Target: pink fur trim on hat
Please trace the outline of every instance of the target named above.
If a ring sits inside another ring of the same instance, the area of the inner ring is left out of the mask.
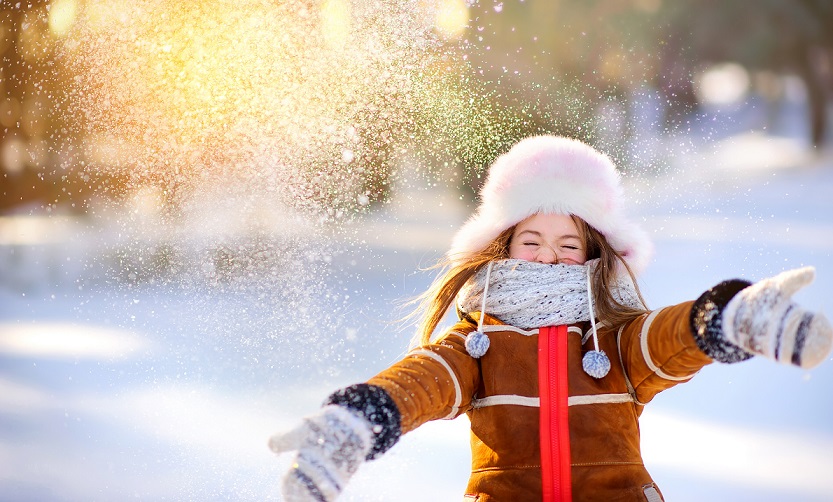
[[[453,259],[482,250],[504,230],[537,213],[573,214],[581,218],[602,233],[614,249],[621,253],[635,273],[643,272],[651,257],[653,246],[644,231],[627,219],[623,211],[623,195],[619,175],[614,164],[608,157],[582,142],[567,138],[552,136],[535,136],[520,141],[506,153],[497,158],[490,168],[487,180],[480,192],[481,202],[476,212],[455,235],[448,256]]]

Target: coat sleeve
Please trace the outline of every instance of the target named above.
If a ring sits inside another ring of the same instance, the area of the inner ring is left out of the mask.
[[[384,389],[396,404],[401,414],[401,433],[406,433],[428,421],[443,418],[453,418],[468,410],[480,380],[478,361],[470,356],[465,350],[465,338],[471,327],[459,325],[453,328],[435,343],[412,350],[402,360],[370,379],[368,383]]]
[[[400,436],[431,420],[442,418],[454,418],[469,409],[473,396],[479,385],[480,379],[479,363],[465,351],[465,337],[475,327],[462,321],[434,343],[411,350],[404,358],[373,377],[365,383],[347,387],[332,394],[325,403],[339,405],[350,409],[370,422],[374,431],[374,443],[367,459],[373,459],[390,449],[398,440]]]
[[[629,390],[640,404],[646,404],[658,393],[679,383],[688,381],[704,366],[711,363],[712,359],[699,349],[689,326],[689,317],[693,302],[687,302],[679,305],[659,309],[644,315],[620,327],[617,337],[617,341],[625,374],[629,383]]]
[[[750,283],[743,281],[733,280],[721,283],[707,291],[695,301],[691,301],[653,311],[622,326],[617,335],[618,346],[629,389],[639,404],[646,404],[658,393],[677,384],[690,380],[700,369],[714,361],[733,364],[747,359],[752,356],[726,340],[722,328],[722,312],[732,297]]]

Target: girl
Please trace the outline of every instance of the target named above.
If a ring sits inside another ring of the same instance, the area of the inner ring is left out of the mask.
[[[757,355],[806,368],[817,366],[830,354],[833,329],[825,316],[803,310],[790,299],[793,293],[813,280],[813,268],[796,269],[754,284],[740,280],[723,281],[693,301],[649,312],[634,280],[650,259],[651,246],[645,234],[623,214],[619,175],[609,158],[580,142],[550,135],[523,139],[491,166],[476,214],[457,232],[445,261],[445,271],[423,297],[423,319],[420,330],[421,345],[397,363],[366,382],[334,392],[320,411],[291,431],[271,437],[270,446],[275,452],[298,450],[297,459],[283,481],[283,494],[287,501],[333,501],[362,462],[382,455],[404,434],[430,420],[468,414],[471,422],[472,472],[464,500],[484,502],[517,500],[574,501],[662,501],[662,496],[643,465],[639,445],[638,419],[645,405],[660,391],[689,380],[704,366],[714,361],[733,363]],[[432,333],[454,302],[460,321],[433,342]]]

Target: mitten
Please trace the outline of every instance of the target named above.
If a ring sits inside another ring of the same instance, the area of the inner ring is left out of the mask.
[[[351,477],[365,459],[372,447],[372,433],[371,424],[365,419],[348,409],[337,405],[324,406],[318,413],[303,419],[302,423],[290,431],[273,435],[269,442],[270,448],[277,453],[288,451],[298,451],[295,461],[283,481],[282,491],[285,502],[331,502],[335,500]]]
[[[829,356],[833,342],[833,328],[825,315],[807,311],[792,301],[792,295],[801,288],[811,283],[815,274],[814,268],[806,267],[784,272],[774,277],[760,281],[738,292],[728,303],[722,315],[722,325],[726,339],[749,353],[760,355],[785,364],[792,364],[805,368],[815,367]]]

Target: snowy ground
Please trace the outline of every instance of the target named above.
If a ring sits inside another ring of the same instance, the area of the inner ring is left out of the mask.
[[[389,323],[400,315],[395,305],[426,286],[431,274],[419,271],[442,252],[466,214],[453,195],[433,189],[413,189],[384,211],[356,224],[345,241],[323,247],[317,276],[267,282],[265,288],[217,288],[200,284],[86,281],[84,261],[117,238],[69,218],[0,218],[0,500],[278,500],[279,479],[291,456],[274,457],[265,447],[268,436],[316,409],[324,397],[337,387],[365,379],[397,359],[405,351],[411,333]],[[833,156],[810,156],[789,140],[745,134],[680,156],[678,164],[696,167],[655,176],[631,176],[627,181],[636,201],[633,209],[656,240],[656,259],[642,279],[643,291],[654,308],[695,297],[714,283],[733,276],[756,280],[803,264],[817,266],[817,281],[796,297],[808,308],[833,311]],[[736,366],[710,366],[690,383],[663,393],[647,409],[642,420],[644,458],[668,500],[824,501],[833,499],[833,364],[830,360],[809,372],[754,359]],[[345,493],[344,500],[459,500],[466,482],[469,459],[466,419],[429,424],[409,435],[382,459],[363,466]],[[280,306],[272,297],[281,286],[294,291],[292,307]]]

